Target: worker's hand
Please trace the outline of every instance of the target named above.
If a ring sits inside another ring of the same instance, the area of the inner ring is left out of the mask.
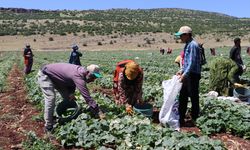
[[[241,87],[245,87],[243,85],[238,83],[234,83],[234,87],[236,88]]]
[[[100,110],[99,109],[98,115],[101,120],[106,118],[106,115]]]
[[[142,100],[138,100],[138,104],[144,104],[144,101]]]
[[[180,69],[176,74],[177,76],[181,76],[182,75],[182,71]]]
[[[126,113],[130,115],[133,115],[133,109],[131,105],[127,104],[126,107]]]
[[[180,83],[181,82],[183,82],[185,78],[185,76],[183,74],[179,76]]]
[[[71,101],[76,100],[75,96],[73,95],[75,94],[70,94],[69,97],[70,102]]]
[[[245,72],[247,68],[246,65],[242,65],[242,68],[244,72]]]

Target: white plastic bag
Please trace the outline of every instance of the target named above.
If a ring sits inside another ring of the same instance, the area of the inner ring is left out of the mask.
[[[172,128],[175,130],[179,131],[180,129],[179,120],[179,116],[178,105],[179,105],[178,101],[178,97],[177,97],[181,89],[182,85],[182,84],[179,79],[178,76],[174,75],[171,80],[166,80],[162,82],[163,90],[164,95],[163,96],[164,101],[159,114],[159,120],[162,124],[166,124],[166,123]]]

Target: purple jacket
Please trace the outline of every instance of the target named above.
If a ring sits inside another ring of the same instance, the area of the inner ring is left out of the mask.
[[[60,89],[64,91],[68,94],[74,93],[75,92],[75,88],[79,89],[87,104],[91,107],[95,109],[99,107],[98,106],[96,102],[91,98],[89,91],[86,85],[88,83],[85,81],[86,77],[87,71],[85,67],[71,64],[65,63],[53,63],[55,64],[50,64],[43,66],[41,70],[44,74],[48,75],[51,80],[54,84],[56,88],[56,89]]]

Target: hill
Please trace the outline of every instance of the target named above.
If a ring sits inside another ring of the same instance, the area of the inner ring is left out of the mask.
[[[124,44],[133,43],[133,48],[150,47],[158,42],[162,44],[171,43],[179,43],[173,39],[173,33],[177,31],[181,25],[187,25],[192,27],[195,36],[201,38],[207,38],[216,42],[220,42],[224,40],[232,39],[237,36],[243,37],[246,42],[250,42],[249,34],[250,36],[250,18],[239,18],[218,13],[194,10],[170,8],[164,9],[138,9],[134,10],[128,9],[92,10],[77,11],[61,10],[46,11],[41,10],[14,8],[0,8],[0,36],[28,36],[32,38],[27,41],[33,40],[35,42],[40,40],[36,38],[43,39],[39,36],[43,36],[50,41],[62,39],[69,38],[70,42],[66,42],[68,46],[71,42],[79,43],[83,46],[98,45],[100,47],[104,45],[111,45],[113,48],[120,40],[124,41]],[[158,44],[157,46],[153,46],[153,48],[158,48],[162,46]],[[58,49],[65,48],[65,45],[61,47],[57,47]],[[45,46],[44,49],[52,46]],[[80,38],[85,40],[81,42]],[[138,40],[144,41],[142,42],[137,42]],[[4,47],[0,47],[0,49],[4,49]],[[169,37],[164,37],[165,34]],[[132,48],[130,47],[122,47],[125,48]]]
[[[193,27],[197,34],[210,33],[224,33],[228,35],[243,35],[246,31],[250,33],[250,18],[238,18],[218,13],[214,13],[195,10],[179,9],[139,9],[135,10],[125,9],[97,10],[75,11],[69,11],[65,10],[61,11],[53,11],[31,10],[8,8],[0,8],[0,14],[1,28],[0,35],[15,35],[19,34],[23,35],[42,34],[50,33],[64,35],[70,33],[74,33],[85,32],[91,35],[107,35],[118,32],[122,34],[133,34],[143,32],[163,32],[172,33],[178,30],[178,29],[183,23]]]

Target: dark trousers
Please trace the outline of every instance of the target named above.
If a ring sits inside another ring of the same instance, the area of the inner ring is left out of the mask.
[[[25,65],[25,69],[24,70],[25,74],[29,74],[31,71],[32,70],[33,60],[29,60],[27,65]]]
[[[234,77],[234,82],[240,83],[240,77],[243,73],[243,69],[241,65],[240,67],[238,64],[238,69],[236,73],[234,74],[233,79]]]
[[[185,115],[187,110],[188,98],[189,96],[191,99],[192,107],[191,111],[192,119],[195,120],[198,118],[200,110],[199,105],[199,81],[202,75],[198,74],[191,73],[188,77],[184,79],[182,88],[180,92],[179,99],[179,107],[180,121],[181,123],[184,122]]]

